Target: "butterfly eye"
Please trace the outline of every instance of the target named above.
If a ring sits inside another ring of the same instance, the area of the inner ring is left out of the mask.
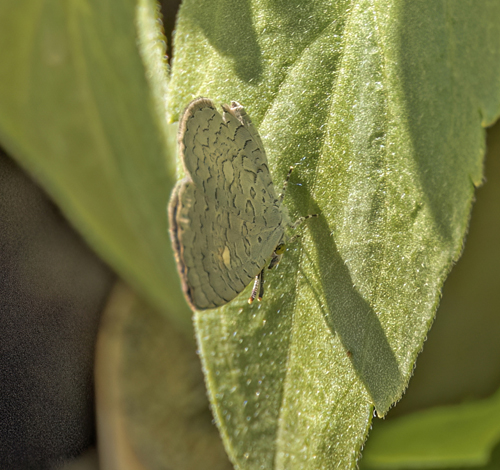
[[[275,254],[277,255],[281,255],[285,252],[286,248],[286,245],[283,243],[279,243],[281,244],[278,244],[275,250]]]

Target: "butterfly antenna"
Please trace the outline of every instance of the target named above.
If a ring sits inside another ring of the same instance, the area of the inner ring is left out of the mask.
[[[279,197],[279,201],[280,203],[283,201],[288,184],[291,174],[294,168],[295,167],[290,167],[284,182],[283,186],[282,191]]]
[[[290,226],[291,230],[296,228],[305,221],[311,218],[316,218],[320,215],[316,214],[312,214],[304,217],[301,217],[295,221],[295,223]],[[301,234],[294,234],[289,240],[288,238],[287,244],[289,244],[293,242],[302,236]]]

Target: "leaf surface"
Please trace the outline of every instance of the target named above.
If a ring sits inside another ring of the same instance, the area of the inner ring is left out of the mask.
[[[197,333],[213,408],[229,454],[239,468],[313,469],[353,468],[369,428],[373,406],[381,416],[402,396],[436,310],[443,282],[461,251],[471,209],[475,186],[481,184],[485,126],[491,124],[499,113],[500,7],[496,2],[472,3],[353,2],[187,1],[182,6],[176,36],[176,53],[169,97],[172,121],[192,97],[205,96],[221,103],[240,100],[258,128],[267,150],[275,184],[279,190],[290,165],[296,165],[285,201],[293,218],[319,212],[320,218],[309,222],[300,241],[290,246],[278,269],[268,273],[265,298],[260,305],[247,306],[248,290],[222,309],[195,314]]]

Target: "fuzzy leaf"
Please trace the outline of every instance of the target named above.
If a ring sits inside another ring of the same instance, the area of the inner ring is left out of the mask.
[[[280,188],[289,165],[297,165],[285,200],[293,216],[320,213],[320,218],[309,222],[302,239],[290,247],[278,269],[269,273],[266,295],[261,305],[247,306],[248,290],[224,308],[195,314],[197,333],[213,408],[230,457],[241,468],[310,469],[353,468],[369,428],[373,406],[381,416],[401,397],[434,316],[444,279],[461,252],[476,185],[481,184],[485,126],[492,123],[500,111],[500,5],[496,2],[353,2],[199,1],[187,0],[182,6],[176,34],[176,54],[169,96],[172,121],[191,98],[202,95],[223,103],[239,100],[246,108],[263,137],[276,187]]]

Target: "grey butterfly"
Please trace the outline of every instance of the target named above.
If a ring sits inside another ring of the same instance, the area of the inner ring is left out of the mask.
[[[233,101],[230,106],[222,104],[222,115],[217,111],[213,102],[205,98],[198,98],[191,102],[185,110],[180,121],[178,136],[179,154],[183,161],[186,177],[175,185],[169,204],[170,234],[184,293],[192,309],[201,310],[215,308],[228,303],[244,290],[251,281],[255,280],[249,304],[257,297],[261,299],[264,293],[264,269],[276,266],[285,250],[286,230],[315,215],[300,218],[294,224],[290,223],[287,211],[282,203],[291,168],[289,172],[281,196],[276,195],[263,145],[258,133],[244,109],[239,103]]]

